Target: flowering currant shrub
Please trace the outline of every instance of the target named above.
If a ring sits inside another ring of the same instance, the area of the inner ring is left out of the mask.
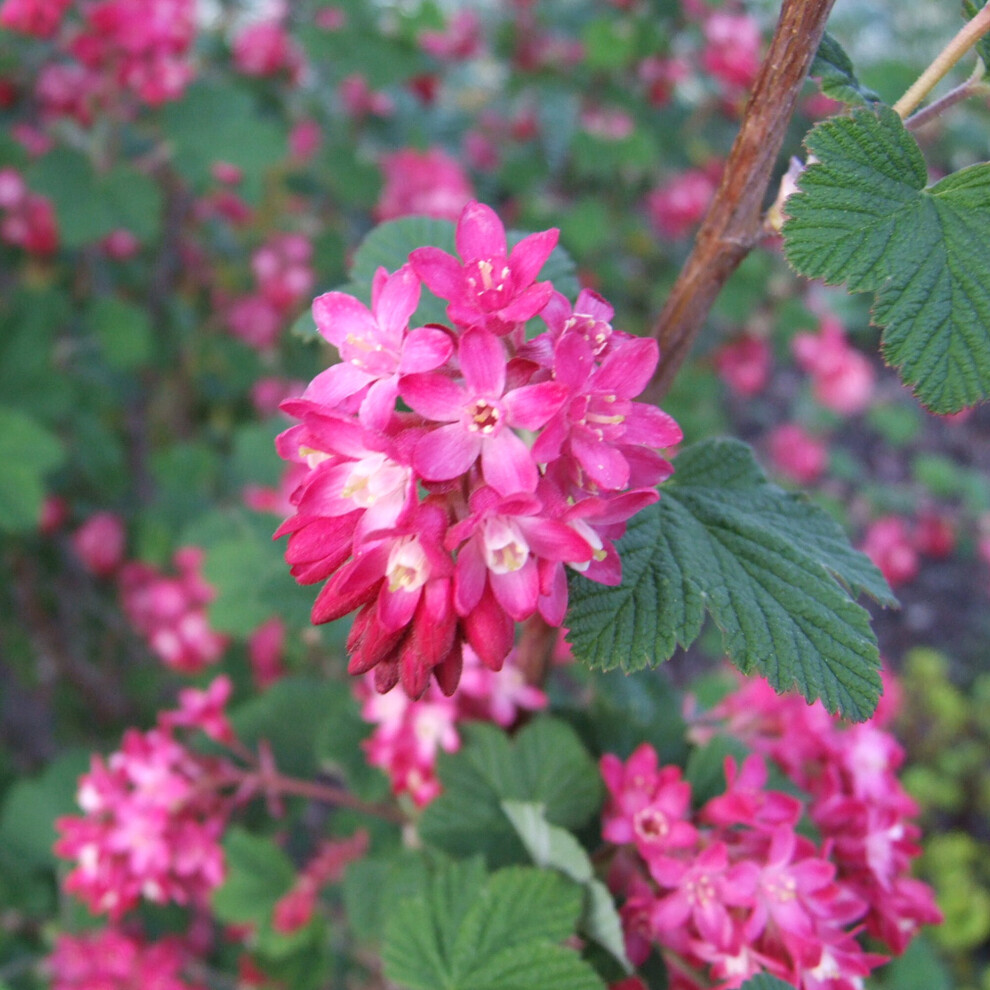
[[[980,708],[990,526],[984,400],[990,392],[985,81],[990,7],[972,4],[929,71],[903,53],[929,50],[939,26],[909,27],[911,10],[868,33],[841,11],[824,31],[828,3],[784,0],[778,12],[749,0],[575,0],[571,2],[0,0],[0,918],[0,982],[6,990],[331,990],[559,990],[894,990],[919,985],[970,990],[988,940],[978,848],[982,727],[958,698]],[[952,658],[936,677],[915,648],[930,641]],[[977,67],[942,94],[935,76],[967,59]],[[921,73],[900,99],[890,86]]]

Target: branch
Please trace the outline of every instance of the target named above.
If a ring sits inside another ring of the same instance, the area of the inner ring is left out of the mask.
[[[777,27],[744,112],[740,130],[728,158],[718,191],[698,233],[695,244],[658,319],[654,334],[660,345],[661,360],[650,389],[650,398],[657,401],[667,390],[689,352],[721,288],[762,235],[761,216],[766,190],[800,91],[823,34],[834,0],[784,0]]]

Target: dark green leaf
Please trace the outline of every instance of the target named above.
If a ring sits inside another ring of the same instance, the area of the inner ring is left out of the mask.
[[[884,329],[882,343],[885,360],[894,365],[922,403],[938,413],[955,412],[990,396],[990,271],[986,249],[990,217],[990,164],[975,165],[947,177],[926,189],[927,171],[917,143],[891,108],[856,110],[851,117],[834,118],[817,126],[807,138],[807,148],[818,159],[800,176],[798,193],[787,199],[784,233],[787,258],[801,274],[831,283],[844,282],[851,291],[874,291],[873,321]]]
[[[851,60],[840,44],[827,33],[823,37],[815,58],[809,70],[809,76],[820,79],[822,92],[830,98],[851,105],[880,102],[880,98],[874,91],[862,85],[856,77]]]
[[[527,857],[501,807],[503,799],[539,802],[545,806],[548,821],[571,829],[581,826],[600,804],[601,786],[597,768],[572,729],[562,722],[544,717],[536,719],[512,740],[502,731],[488,724],[469,725],[466,730],[466,743],[458,753],[442,756],[437,769],[445,791],[426,808],[418,830],[423,840],[455,855],[484,854],[491,864],[518,861]]]
[[[796,687],[809,701],[820,697],[828,709],[862,720],[874,710],[880,691],[878,650],[867,613],[850,598],[850,592],[865,592],[888,605],[894,601],[879,571],[861,554],[852,549],[836,523],[804,498],[781,490],[767,481],[744,443],[724,439],[696,445],[677,456],[675,477],[664,486],[662,501],[634,517],[618,547],[623,559],[623,582],[617,589],[601,586],[575,575],[571,580],[571,604],[567,619],[575,655],[597,667],[636,670],[669,658],[678,645],[686,647],[699,636],[706,611],[721,629],[725,651],[744,673],[761,673],[780,691]]]
[[[129,370],[148,361],[152,352],[152,334],[150,321],[147,310],[117,297],[105,296],[96,299],[89,312],[89,319],[109,365],[119,370]]]
[[[772,975],[765,973],[760,973],[750,978],[743,983],[740,990],[793,990],[793,984],[788,983]]]
[[[478,860],[441,866],[420,894],[399,903],[392,912],[386,927],[383,956],[388,979],[412,990],[483,990],[555,990],[560,987],[600,990],[604,986],[592,969],[573,951],[557,945],[573,934],[581,903],[580,889],[554,872],[522,867],[505,869],[487,878]]]

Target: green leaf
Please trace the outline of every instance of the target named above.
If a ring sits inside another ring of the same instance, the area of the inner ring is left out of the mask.
[[[18,780],[10,789],[5,798],[0,816],[0,845],[4,864],[21,871],[53,868],[55,863],[52,846],[56,838],[54,820],[63,815],[80,814],[76,801],[79,776],[89,769],[89,754],[78,751],[69,751],[58,757],[36,778]]]
[[[0,407],[0,464],[4,465],[0,473],[0,532],[29,532],[36,528],[45,493],[44,477],[64,460],[64,450],[60,441],[32,418],[18,410]]]
[[[569,638],[576,656],[601,669],[638,670],[669,658],[679,644],[685,648],[699,636],[707,612],[722,632],[724,649],[742,672],[763,674],[779,692],[796,687],[809,701],[820,697],[828,709],[861,721],[874,710],[881,690],[878,649],[867,613],[849,597],[862,591],[885,604],[895,603],[883,578],[865,556],[852,549],[838,525],[805,498],[769,484],[746,445],[729,439],[698,444],[678,454],[674,479],[664,485],[662,500],[634,517],[618,546],[623,562],[623,581],[619,587],[603,587],[574,574],[570,579]]]
[[[793,990],[793,984],[788,983],[768,973],[760,973],[750,978],[743,983],[740,990]]]
[[[982,61],[985,67],[990,67],[990,36],[985,35],[975,44],[975,51]],[[962,7],[963,15],[967,20],[971,20],[979,11],[984,5],[975,3],[974,0],[963,0]]]
[[[698,808],[712,798],[725,792],[727,783],[724,771],[725,756],[733,756],[736,760],[737,766],[741,764],[750,751],[746,744],[736,737],[728,735],[717,734],[704,745],[692,750],[685,767],[685,779],[691,784],[693,801]]]
[[[189,88],[181,101],[168,104],[162,111],[164,130],[171,143],[178,168],[203,187],[211,183],[211,167],[218,162],[228,163],[242,170],[245,176],[237,191],[254,203],[262,193],[261,180],[266,171],[283,160],[287,150],[287,135],[283,124],[271,117],[259,113],[251,96],[235,86],[201,82]]]
[[[606,886],[594,877],[593,865],[586,851],[571,833],[547,822],[541,805],[530,802],[504,801],[501,806],[538,867],[556,869],[584,888],[584,904],[579,931],[603,947],[617,960],[628,974],[634,969],[626,954],[621,921],[613,899]]]
[[[500,804],[506,799],[538,802],[545,806],[547,819],[554,824],[574,829],[583,825],[600,804],[601,784],[595,764],[572,729],[558,720],[541,716],[528,725],[511,740],[503,731],[486,724],[468,725],[465,730],[466,742],[458,753],[441,755],[437,770],[445,791],[428,806],[418,826],[422,840],[455,855],[483,854],[493,864],[524,860],[527,856]]]
[[[153,343],[151,325],[147,310],[117,297],[105,296],[97,299],[90,308],[89,317],[93,330],[98,338],[108,364],[119,370],[129,370],[147,362],[151,356]]]
[[[308,926],[286,936],[272,929],[272,916],[277,901],[290,890],[296,876],[296,870],[286,854],[268,837],[256,836],[236,826],[227,831],[223,843],[227,875],[222,885],[213,892],[210,903],[218,921],[236,925],[250,924],[253,928],[252,940],[258,951],[276,958],[282,958],[298,950],[310,940],[311,934]]]
[[[67,248],[75,248],[103,237],[118,228],[126,228],[142,241],[154,240],[160,228],[162,205],[162,196],[154,180],[123,163],[105,172],[97,173],[85,155],[70,149],[60,148],[38,160],[28,172],[28,183],[32,190],[51,198],[58,220],[61,240]]]
[[[813,62],[809,70],[809,76],[820,79],[822,92],[830,98],[851,105],[880,102],[880,97],[872,90],[862,85],[857,78],[851,60],[840,44],[827,33],[823,37]]]
[[[283,677],[263,693],[238,706],[231,714],[231,721],[240,738],[252,749],[263,739],[271,746],[276,765],[285,774],[297,777],[312,777],[323,768],[320,757],[332,756],[333,747],[323,730],[329,724],[350,741],[354,739],[356,723],[360,721],[353,698],[339,683],[301,676]]]
[[[423,855],[404,850],[390,858],[366,858],[349,864],[343,883],[344,906],[350,926],[360,939],[380,939],[389,908],[406,898],[415,895],[423,889],[427,882],[427,868]]]
[[[818,161],[808,166],[799,181],[799,192],[788,199],[786,210],[790,218],[783,228],[787,258],[801,274],[831,283],[845,282],[851,291],[874,291],[873,321],[884,329],[882,344],[885,361],[896,367],[922,403],[937,413],[955,412],[990,396],[990,275],[986,247],[990,218],[990,164],[973,165],[926,188],[927,171],[917,144],[893,110],[882,106],[859,110],[850,117],[832,118],[813,129],[805,144]]]
[[[551,990],[565,986],[572,990],[602,990],[604,985],[592,969],[576,953],[557,944],[573,935],[581,904],[581,890],[555,872],[523,867],[507,868],[487,877],[479,860],[441,865],[420,894],[400,902],[392,911],[385,929],[383,956],[386,978],[412,990]]]

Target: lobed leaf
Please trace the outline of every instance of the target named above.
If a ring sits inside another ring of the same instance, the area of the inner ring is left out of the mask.
[[[938,413],[955,412],[990,396],[990,269],[986,249],[990,217],[990,163],[971,166],[926,188],[927,171],[918,146],[893,109],[880,106],[823,122],[812,131],[805,144],[816,160],[799,179],[799,192],[787,200],[788,220],[783,229],[787,259],[799,273],[831,283],[844,282],[851,291],[874,291],[873,321],[885,329],[882,338],[883,354],[923,404]]]
[[[862,85],[856,77],[852,61],[842,47],[833,37],[826,33],[822,38],[814,60],[809,70],[809,76],[819,79],[822,91],[826,96],[846,104],[860,105],[880,102],[880,97],[872,90]]]
[[[570,579],[569,638],[577,657],[600,669],[638,670],[669,658],[678,646],[686,647],[697,638],[707,613],[721,630],[726,653],[743,673],[762,673],[778,691],[796,688],[809,700],[820,698],[828,709],[861,721],[874,710],[881,690],[878,649],[867,613],[849,596],[864,592],[887,605],[895,603],[879,571],[862,555],[851,548],[836,523],[804,498],[769,484],[746,445],[731,439],[697,444],[678,455],[676,476],[664,486],[664,498],[632,519],[618,547],[623,559],[623,581],[619,587],[603,587],[574,574]]]

